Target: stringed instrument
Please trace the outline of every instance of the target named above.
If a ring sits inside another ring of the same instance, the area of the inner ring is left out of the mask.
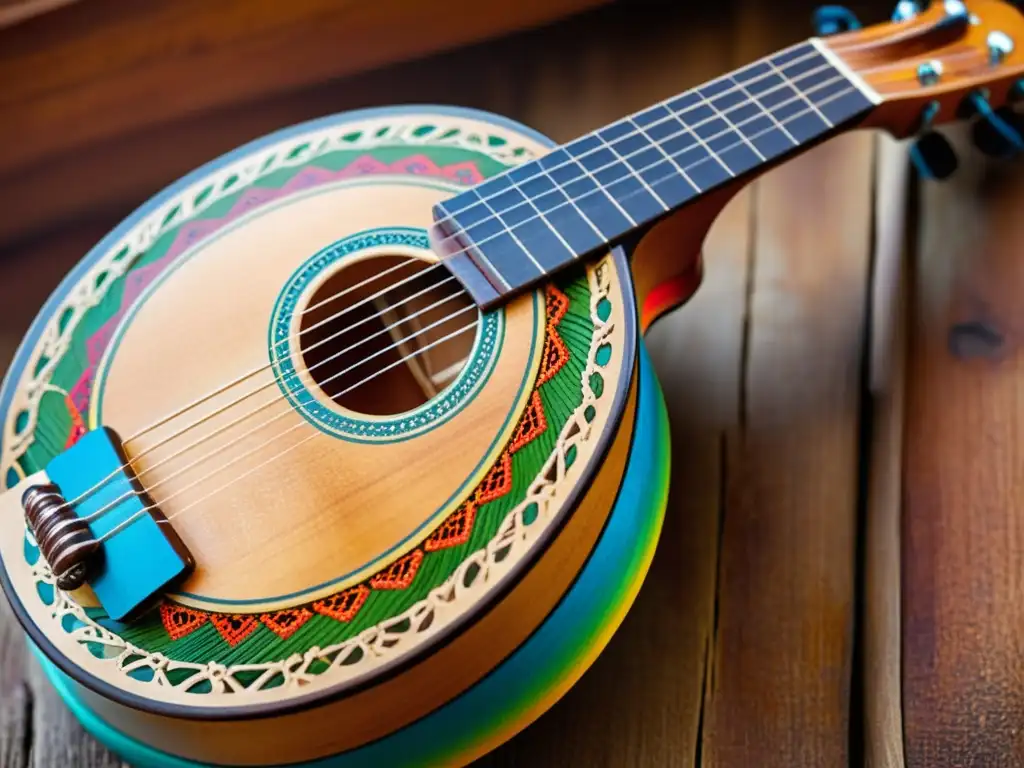
[[[0,553],[2,586],[54,686],[88,730],[135,765],[463,765],[505,741],[553,705],[599,654],[629,608],[652,558],[666,505],[669,452],[666,410],[642,338],[653,322],[691,297],[701,281],[701,243],[722,206],[757,175],[847,130],[880,129],[900,138],[924,134],[918,150],[943,168],[939,124],[971,119],[990,146],[1012,148],[1021,138],[1008,106],[1024,93],[1024,16],[998,0],[946,0],[921,11],[905,1],[893,22],[807,40],[559,146],[509,119],[466,109],[403,107],[340,114],[273,133],[215,160],[153,197],[93,248],[52,294],[27,333],[0,392]]]

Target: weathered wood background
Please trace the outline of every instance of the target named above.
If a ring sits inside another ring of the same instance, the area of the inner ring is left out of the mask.
[[[625,624],[591,671],[549,714],[481,764],[575,766],[1014,766],[1024,764],[1023,526],[1016,523],[1024,498],[1024,443],[1019,436],[1024,370],[1018,353],[1024,329],[1024,165],[989,166],[970,153],[961,130],[963,171],[948,185],[919,187],[907,172],[905,148],[870,134],[843,137],[764,177],[729,205],[708,238],[706,282],[693,302],[657,328],[649,342],[671,406],[675,468],[669,515],[651,574]],[[458,103],[506,113],[562,141],[810,34],[811,2],[615,3],[540,28],[361,75],[349,72],[396,56],[479,39],[516,22],[502,12],[453,34],[473,4],[455,2],[440,25],[445,38],[431,48],[403,29],[380,45],[331,58],[331,40],[347,19],[375,24],[385,17],[347,5],[314,31],[327,3],[310,0],[279,4],[220,2],[211,25],[224,44],[214,50],[190,44],[196,2],[136,4],[111,0],[83,0],[2,32],[0,52],[0,353],[5,359],[49,290],[88,246],[153,191],[200,162],[272,128],[343,108],[402,102]],[[83,733],[42,679],[0,600],[0,766],[109,766],[119,762]],[[165,66],[166,93],[141,93],[131,70],[143,45],[135,38],[155,22],[181,62]],[[208,82],[187,94],[173,81],[184,71],[197,82],[205,67],[234,61],[239,69],[259,58],[255,76]],[[304,23],[312,31],[313,63],[297,72],[266,64],[303,40]],[[75,67],[74,53],[89,50],[127,30],[127,51]],[[552,3],[521,3],[523,24],[558,16]],[[889,7],[871,2],[856,8],[867,21],[885,18]],[[440,7],[388,0],[381,8]],[[267,21],[287,5],[288,23]],[[572,0],[564,11],[598,4]]]

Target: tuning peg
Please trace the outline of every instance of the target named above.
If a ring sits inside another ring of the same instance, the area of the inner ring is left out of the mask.
[[[834,5],[826,5],[816,9],[812,18],[812,25],[818,35],[826,36],[848,31],[859,29],[861,25],[855,14],[842,6]]]
[[[966,107],[978,117],[972,126],[973,140],[978,149],[988,156],[1001,159],[1006,159],[1024,150],[1024,134],[1021,129],[1020,118],[1007,108],[993,109],[984,94],[975,91],[968,97]]]
[[[955,152],[947,139],[932,128],[933,122],[940,110],[940,105],[936,100],[926,106],[922,113],[919,139],[911,146],[910,159],[921,177],[929,180],[940,181],[947,179],[957,170],[958,162]]]
[[[897,5],[892,16],[892,21],[897,22],[907,21],[917,16],[921,10],[920,4],[914,0],[901,0]]]
[[[914,144],[911,149],[910,158],[918,172],[923,178],[936,181],[942,181],[950,177],[958,169],[958,161],[955,153],[947,139],[936,131],[929,131],[921,136]]]

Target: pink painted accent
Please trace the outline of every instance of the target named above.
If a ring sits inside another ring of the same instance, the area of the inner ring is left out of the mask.
[[[222,220],[229,221],[260,206],[265,203],[276,198],[281,194],[279,190],[255,187],[246,190],[236,201],[228,213]]]
[[[365,155],[358,158],[344,168],[340,170],[336,176],[339,179],[352,177],[362,175],[387,172],[390,166],[378,160],[369,155]]]
[[[332,180],[336,177],[336,173],[326,169],[314,166],[310,166],[305,168],[293,177],[281,188],[280,193],[286,194],[293,191],[310,188]]]
[[[95,365],[89,365],[82,374],[68,393],[68,399],[79,412],[84,412],[88,409],[95,370]]]
[[[167,252],[167,256],[173,258],[218,228],[223,223],[219,218],[192,222],[184,226],[179,232]]]
[[[72,390],[75,406],[83,413],[88,410],[93,378],[98,363],[126,312],[150,284],[183,253],[235,219],[272,201],[300,189],[307,189],[338,180],[367,174],[392,173],[438,176],[469,185],[481,182],[484,178],[474,162],[466,161],[440,167],[428,156],[421,153],[386,164],[368,155],[361,155],[339,171],[332,171],[316,166],[306,166],[279,189],[253,187],[246,190],[224,217],[193,221],[182,226],[165,255],[144,267],[131,271],[126,278],[124,292],[119,310],[86,341],[89,364]]]
[[[485,179],[475,164],[470,161],[467,161],[450,165],[440,168],[442,175],[467,185],[473,185],[481,182]]]
[[[429,157],[423,154],[419,154],[398,160],[390,165],[390,171],[395,172],[435,176],[439,174],[441,170]]]

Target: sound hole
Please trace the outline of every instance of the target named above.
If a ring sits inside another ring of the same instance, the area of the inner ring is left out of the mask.
[[[338,405],[359,413],[380,416],[400,414],[422,406],[453,382],[464,366],[475,342],[478,314],[469,296],[445,268],[417,258],[395,255],[368,258],[346,265],[329,277],[312,296],[302,317],[299,340],[302,358],[309,373],[321,390]]]

